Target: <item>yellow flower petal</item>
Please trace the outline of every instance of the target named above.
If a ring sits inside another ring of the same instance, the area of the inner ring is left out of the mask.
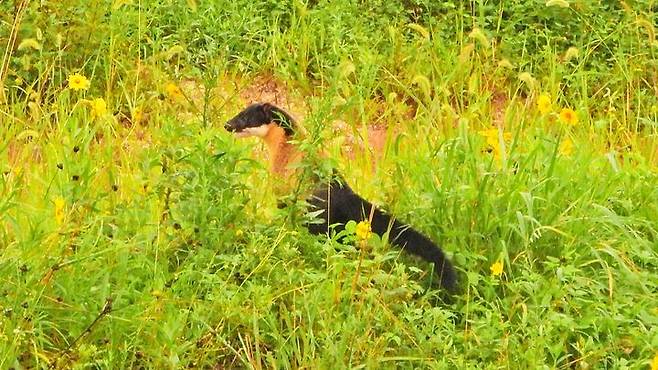
[[[65,217],[65,208],[66,204],[65,200],[61,197],[59,197],[54,200],[54,204],[55,208],[54,215],[57,225],[62,225]]]
[[[168,97],[173,100],[178,100],[183,97],[183,95],[182,91],[179,86],[171,82],[165,86],[165,91]]]
[[[502,261],[498,261],[493,264],[492,264],[490,268],[493,277],[494,276],[499,276],[502,274],[503,270],[503,265]]]
[[[92,100],[88,103],[91,105],[91,113],[93,118],[100,117],[106,114],[107,112],[107,105],[103,98],[97,98]]]
[[[77,73],[68,76],[68,87],[74,90],[87,90],[90,86],[90,81],[84,76]]]
[[[564,139],[560,145],[559,150],[560,155],[569,156],[573,153],[573,143],[571,139],[567,138],[565,139]]]
[[[576,125],[578,122],[578,117],[577,113],[573,110],[569,108],[563,108],[560,113],[560,120],[565,123],[571,125]]]
[[[546,114],[552,111],[552,102],[550,97],[546,94],[541,94],[537,100],[537,107],[541,114]]]
[[[489,129],[478,131],[479,134],[483,136],[486,140],[488,152],[492,153],[496,159],[500,158],[501,152],[501,143],[499,139],[499,128],[493,128]],[[503,132],[502,135],[504,144],[510,141],[512,137],[511,133],[507,132]]]
[[[371,226],[370,222],[366,221],[362,221],[357,224],[355,234],[356,232],[357,239],[364,241],[369,239],[372,233]]]

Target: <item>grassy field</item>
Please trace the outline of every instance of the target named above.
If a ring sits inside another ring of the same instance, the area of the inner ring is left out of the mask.
[[[9,0],[0,2],[0,42],[3,52],[0,78],[0,369],[55,368],[365,368],[658,369],[658,40],[658,3],[652,1],[509,0],[505,1],[291,1]],[[432,283],[431,267],[374,238],[364,245],[311,236],[294,216],[295,208],[277,209],[262,145],[255,140],[237,140],[223,129],[223,123],[252,101],[270,101],[295,114],[307,135],[299,143],[312,159],[320,150],[331,154],[316,171],[335,166],[358,192],[440,243],[459,270],[463,291],[446,304]]]

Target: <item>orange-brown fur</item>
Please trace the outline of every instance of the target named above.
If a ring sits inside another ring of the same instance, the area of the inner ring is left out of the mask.
[[[272,187],[275,195],[280,196],[290,194],[292,188],[296,183],[296,170],[294,167],[302,158],[302,153],[298,151],[294,144],[290,143],[288,137],[286,137],[284,130],[279,126],[275,124],[270,124],[266,134],[262,138],[267,146],[269,157],[269,169],[272,176],[271,180],[275,182]]]
[[[270,159],[270,170],[272,174],[281,177],[287,177],[291,171],[290,165],[301,159],[301,153],[288,141],[284,131],[282,128],[274,124],[270,124],[270,127],[263,138],[268,148]]]

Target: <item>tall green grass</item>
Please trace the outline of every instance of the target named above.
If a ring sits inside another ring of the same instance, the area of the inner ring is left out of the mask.
[[[0,72],[0,166],[0,368],[302,368],[647,368],[658,351],[658,187],[655,5],[651,0],[610,4],[569,1],[569,8],[524,1],[367,2],[178,2],[118,1],[94,3],[68,0],[0,3],[0,41],[6,47]],[[440,243],[460,270],[463,292],[446,303],[433,285],[429,266],[406,256],[375,238],[366,247],[312,236],[300,225],[296,207],[278,210],[258,143],[237,140],[222,129],[224,121],[246,105],[241,93],[264,74],[289,87],[285,93],[306,115],[300,144],[309,159],[306,169],[319,172],[335,165],[356,190]],[[348,133],[366,148],[351,159],[342,155],[344,135],[333,132],[334,120],[348,122]],[[384,126],[388,137],[381,153],[369,152],[368,130]],[[89,91],[73,91],[65,80],[76,71],[90,78]],[[93,117],[88,99],[103,98],[109,111]],[[561,108],[572,108],[580,120],[571,126],[559,118]],[[553,111],[544,114],[536,107],[539,95],[549,95]],[[325,148],[332,158],[321,161],[316,154]],[[495,263],[503,263],[502,275],[491,273]]]

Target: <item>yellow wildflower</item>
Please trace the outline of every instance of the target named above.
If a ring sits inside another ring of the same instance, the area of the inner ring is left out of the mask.
[[[62,225],[64,220],[65,214],[65,207],[66,203],[64,199],[61,197],[59,197],[54,200],[55,212],[54,211],[56,224],[58,225]]]
[[[493,129],[489,129],[478,131],[479,134],[486,138],[488,143],[490,143],[489,139],[495,139],[497,142],[499,137],[499,132],[498,128],[491,128]],[[511,138],[511,133],[507,132],[503,132],[503,140],[508,142]]]
[[[658,352],[657,352],[653,359],[651,363],[651,370],[658,370]]]
[[[571,125],[576,125],[578,122],[578,118],[577,113],[573,110],[569,108],[563,108],[560,113],[560,119],[565,123]]]
[[[571,139],[567,138],[562,141],[562,142],[559,147],[559,153],[562,155],[566,156],[570,156],[573,152],[573,143]]]
[[[178,100],[183,97],[183,94],[181,89],[175,84],[171,82],[165,86],[165,91],[169,98],[173,100]]]
[[[500,157],[501,151],[501,144],[499,138],[499,129],[495,128],[490,129],[478,131],[479,134],[485,137],[488,147],[493,151],[494,157]],[[511,133],[502,133],[503,141],[506,142],[511,139]]]
[[[489,129],[485,130],[482,130],[477,132],[485,138],[488,145],[492,147],[498,147],[499,144],[498,139],[498,130],[496,129]]]
[[[87,90],[90,86],[90,81],[84,76],[77,73],[68,76],[68,82],[69,88],[70,88],[74,90]]]
[[[502,261],[498,261],[493,264],[492,264],[490,268],[493,277],[494,276],[499,276],[502,274],[503,270],[503,263]]]
[[[370,238],[372,231],[370,222],[366,221],[360,221],[356,226],[356,230],[355,232],[358,240],[363,241],[367,240]]]
[[[23,171],[22,167],[18,166],[17,166],[12,169],[14,179],[18,179],[23,175]]]
[[[97,98],[92,100],[89,102],[91,109],[92,118],[100,117],[106,114],[107,112],[107,106],[105,101],[101,98]]]
[[[541,114],[545,114],[549,113],[552,109],[552,104],[551,99],[547,94],[543,94],[541,95],[540,95],[537,101],[537,107]]]

